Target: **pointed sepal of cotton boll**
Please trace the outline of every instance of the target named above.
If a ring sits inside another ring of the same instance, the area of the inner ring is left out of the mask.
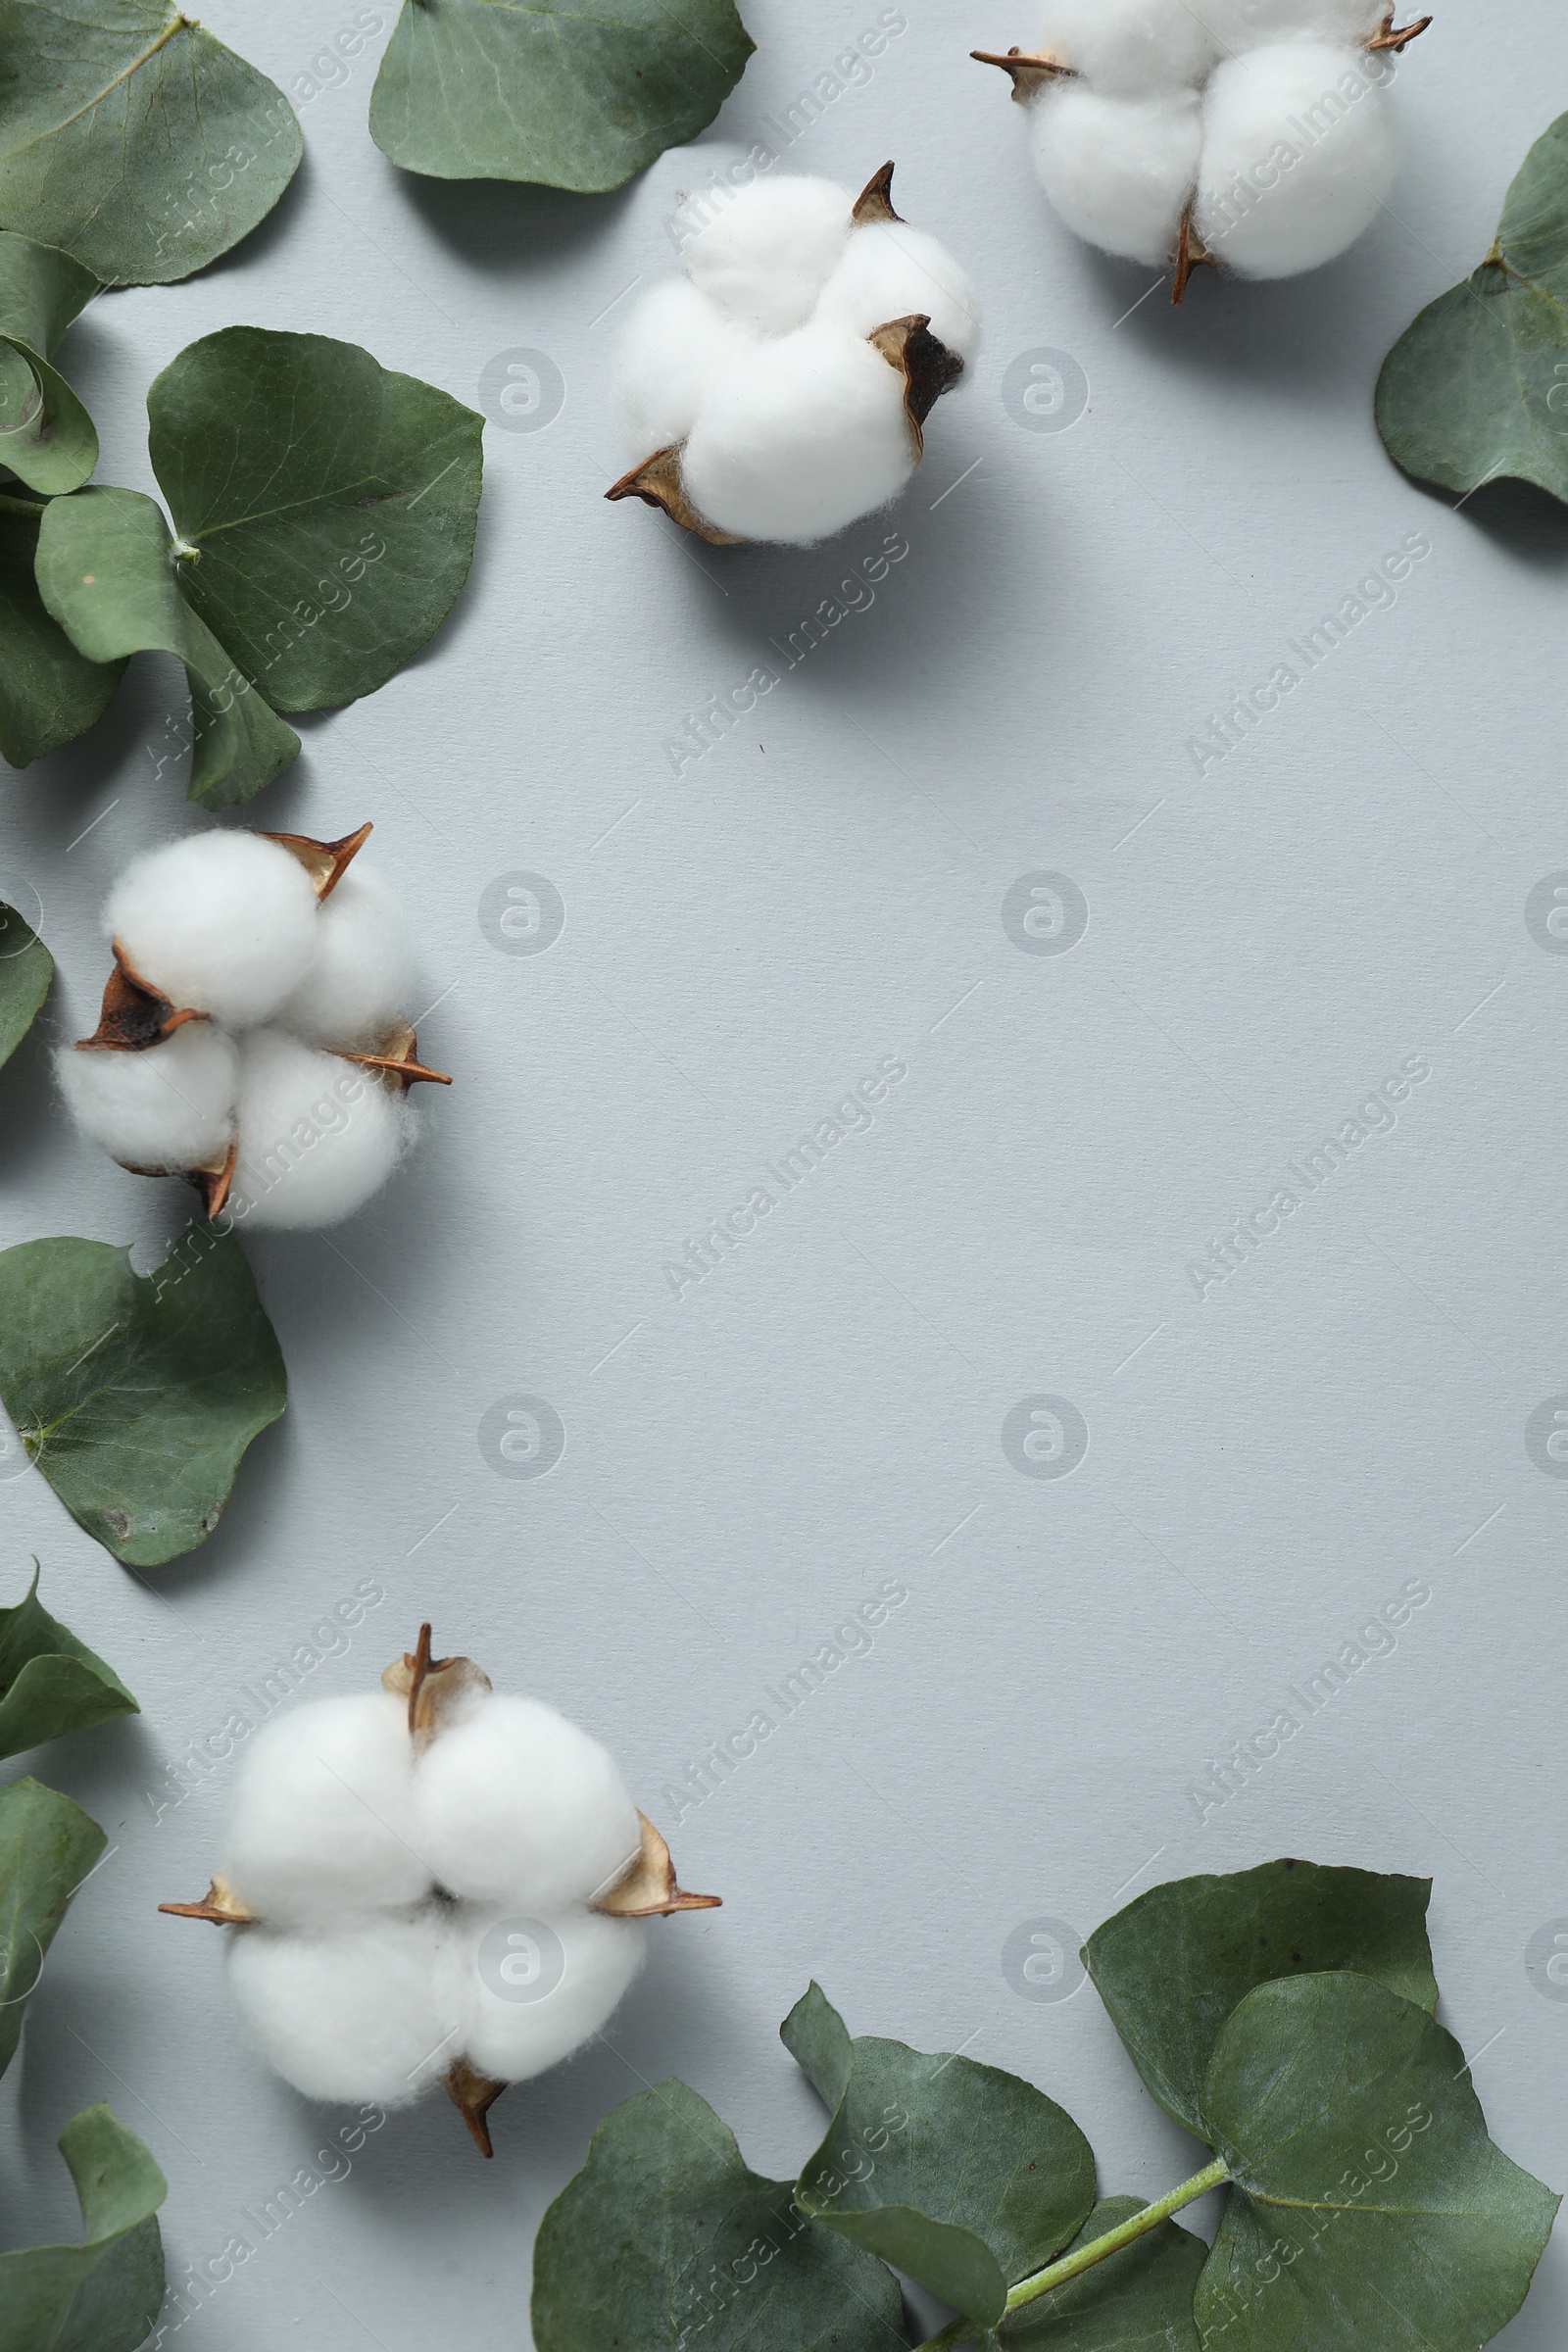
[[[416,1649],[384,1669],[381,1687],[405,1703],[408,1735],[419,1752],[440,1733],[471,1714],[494,1689],[489,1677],[470,1659],[461,1656],[437,1659],[431,1655],[433,1627],[427,1622],[421,1626]]]
[[[354,1918],[306,1930],[280,1930],[268,1925],[242,1927],[229,1939],[226,1957],[229,1990],[251,2038],[276,2073],[306,2097],[322,2101],[375,2102],[390,2110],[411,2105],[439,2080],[450,2062],[459,2019],[443,2001],[443,1953],[449,1929],[443,1908],[432,1902],[415,1911]]]
[[[230,1027],[265,1021],[300,980],[314,953],[318,900],[310,876],[289,851],[258,834],[217,830],[170,843],[133,860],[109,894],[103,923],[118,960],[142,988],[157,992],[181,1009],[204,1013]]]
[[[667,1842],[646,1816],[639,1813],[640,1842],[638,1854],[625,1874],[611,1887],[597,1895],[590,1908],[607,1916],[632,1920],[673,1915],[678,1912],[721,1907],[721,1897],[689,1893],[679,1886]]]
[[[162,1903],[158,1908],[162,1914],[198,1920],[220,1926],[258,1925],[257,1916],[236,1894],[224,1875],[219,1874],[212,1879],[208,1894],[202,1901],[192,1904]]]
[[[1046,88],[1064,78],[1076,78],[1075,71],[1046,51],[1025,52],[1015,44],[1005,53],[971,50],[971,60],[1005,71],[1011,78],[1013,100],[1027,106]]]
[[[263,833],[258,838],[270,841],[288,852],[302,867],[311,883],[319,904],[333,894],[373,829],[372,823],[368,821],[349,834],[336,840],[324,840],[289,833]]]

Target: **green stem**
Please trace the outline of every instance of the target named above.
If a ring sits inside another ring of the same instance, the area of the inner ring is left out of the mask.
[[[1179,2211],[1230,2179],[1229,2168],[1224,2159],[1217,2159],[1206,2168],[1108,2232],[1064,2255],[1040,2272],[1012,2286],[1004,2309],[1007,2315],[1059,2287],[1151,2231]],[[983,2331],[962,2318],[922,2345],[921,2352],[957,2352],[958,2347],[974,2342]]]

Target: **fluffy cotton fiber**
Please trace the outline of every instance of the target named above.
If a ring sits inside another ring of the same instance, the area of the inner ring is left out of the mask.
[[[358,1210],[383,1187],[413,1138],[415,1113],[397,1081],[309,1046],[278,1028],[251,1032],[241,1043],[237,1103],[238,1154],[230,1204],[234,1221],[248,1230],[315,1230],[334,1225]]]
[[[1183,0],[1049,0],[1041,49],[1071,74],[1043,81],[1030,99],[1031,144],[1038,175],[1055,209],[1075,232],[1112,254],[1157,268],[1174,260],[1187,214],[1200,248],[1242,277],[1288,277],[1335,259],[1364,232],[1390,190],[1396,163],[1384,65],[1366,50],[1387,13],[1372,0],[1207,0],[1196,11]]]
[[[351,862],[321,900],[302,860],[276,841],[241,832],[212,832],[165,846],[133,861],[109,897],[103,924],[128,973],[183,1010],[212,1016],[183,1022],[161,1042],[139,1049],[84,1043],[56,1056],[60,1089],[78,1128],[129,1170],[220,1177],[232,1146],[237,1157],[225,1207],[254,1229],[316,1229],[334,1224],[361,1208],[387,1181],[416,1134],[418,1122],[402,1080],[352,1058],[401,1051],[409,1035],[401,1010],[414,984],[408,927],[394,896],[375,875]]]
[[[81,1131],[123,1165],[147,1172],[185,1172],[223,1159],[232,1138],[239,1054],[231,1038],[206,1021],[183,1024],[165,1042],[140,1053],[65,1049],[56,1057],[57,1074],[71,1113]]]
[[[963,362],[978,349],[981,312],[972,286],[944,247],[901,222],[855,219],[852,192],[820,178],[760,177],[732,195],[710,190],[685,201],[675,220],[687,276],[650,291],[630,314],[617,357],[612,403],[633,463],[678,449],[682,489],[706,523],[741,539],[802,544],[817,541],[896,498],[919,462],[920,442],[906,411],[904,372],[867,340],[877,329],[908,317],[928,317],[933,334]]]
[[[491,1694],[480,1681],[420,1746],[409,1735],[407,1701],[384,1692],[303,1705],[263,1731],[244,1754],[223,1849],[228,1892],[256,1921],[232,1934],[228,1981],[242,2019],[271,2066],[312,2098],[406,2104],[460,2060],[500,2082],[519,2082],[561,2061],[603,2028],[641,1966],[646,1923],[604,1915],[588,1907],[621,1880],[640,1852],[640,1821],[612,1757],[582,1730],[541,1703]]]

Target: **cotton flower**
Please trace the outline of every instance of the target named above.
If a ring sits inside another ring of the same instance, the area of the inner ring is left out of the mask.
[[[309,2098],[407,2106],[440,2081],[489,2156],[488,2111],[505,2088],[566,2059],[604,2027],[642,1965],[648,1919],[717,1902],[680,1890],[663,1840],[634,1806],[612,1757],[582,1730],[541,1702],[500,1695],[470,1659],[432,1660],[428,1625],[416,1651],[386,1671],[381,1691],[302,1706],[265,1729],[245,1754],[225,1834],[222,1867],[203,1903],[161,1908],[229,1928],[228,1987],[248,2034],[276,2072]]]
[[[855,199],[847,188],[816,178],[760,178],[719,204],[713,192],[684,199],[674,222],[687,275],[653,288],[632,311],[622,336],[612,390],[614,411],[634,467],[608,495],[642,498],[712,543],[812,544],[898,497],[921,460],[925,418],[979,348],[980,313],[973,287],[942,245],[901,220],[891,207],[891,164]]]
[[[377,878],[350,867],[371,827],[335,844],[300,836],[210,831],[164,846],[135,859],[110,893],[103,918],[116,961],[97,1033],[56,1056],[60,1089],[79,1130],[130,1171],[181,1175],[199,1187],[210,1218],[222,1212],[255,1228],[318,1229],[361,1208],[390,1177],[416,1134],[407,1089],[417,1078],[445,1079],[416,1062],[416,1041],[401,1010],[411,979],[410,940],[398,905]]]
[[[1035,170],[1055,210],[1076,233],[1110,253],[1152,267],[1175,266],[1175,301],[1181,301],[1194,265],[1206,263],[1254,280],[1284,278],[1319,267],[1344,253],[1371,223],[1393,185],[1396,162],[1387,61],[1426,28],[1428,18],[1398,28],[1381,0],[1209,0],[1199,10],[1180,0],[1047,0],[1041,48],[1035,53],[972,54],[1010,73],[1016,98],[1028,108]]]

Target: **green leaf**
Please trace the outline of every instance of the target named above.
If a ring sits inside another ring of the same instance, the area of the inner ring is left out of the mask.
[[[301,161],[303,142],[292,108],[270,80],[163,0],[121,0],[86,11],[71,0],[0,0],[0,224],[70,252],[107,283],[166,283],[201,269],[238,242],[271,210]]]
[[[27,1778],[0,1789],[0,2075],[9,2065],[20,2040],[26,2002],[41,1977],[47,1952],[75,1891],[97,1864],[108,1842],[103,1832],[73,1800]]]
[[[395,164],[439,178],[492,178],[538,182],[583,193],[615,189],[670,147],[688,142],[709,124],[738,81],[755,47],[731,0],[579,0],[572,8],[517,0],[406,0],[371,93],[370,135]]]
[[[186,601],[170,531],[156,501],[129,490],[101,486],[51,502],[44,512],[37,540],[36,574],[44,604],[80,654],[95,662],[122,662],[133,652],[157,650],[174,654],[186,666],[192,696],[194,742],[189,798],[215,809],[247,800],[292,762],[301,748],[296,734],[279,719]]]
[[[147,2149],[118,2122],[106,2104],[84,2110],[68,2125],[58,2143],[73,2177],[81,2210],[85,2241],[82,2245],[41,2247],[0,2256],[0,2352],[136,2352],[155,2324],[165,2291],[165,2267],[157,2213],[167,2194],[167,2182]]]
[[[1243,2002],[1220,2035],[1205,2084],[1204,2104],[1236,2183],[1199,2288],[1195,2313],[1204,2346],[1231,2352],[1475,2352],[1517,2312],[1551,2230],[1560,2200],[1492,2144],[1460,2047],[1426,2012],[1360,1975],[1331,1974],[1262,1985]]]
[[[35,1561],[33,1581],[25,1599],[12,1608],[0,1608],[0,1759],[122,1715],[140,1712],[136,1699],[111,1668],[42,1608],[36,1597],[39,1572]]]
[[[73,491],[88,479],[97,462],[98,438],[87,412],[62,376],[47,363],[67,328],[100,287],[98,279],[65,253],[0,230],[0,462],[33,490],[49,495]]]
[[[1430,2012],[1438,1999],[1425,1925],[1431,1882],[1286,1860],[1225,1877],[1200,1876],[1159,1886],[1134,1902],[1094,1934],[1083,1953],[1085,1963],[1145,2082],[1166,2113],[1200,2136],[1210,2138],[1202,2111],[1202,2084],[1225,2021],[1250,1990],[1276,1978],[1336,1970],[1355,1970]]]
[[[688,2346],[717,2352],[885,2352],[907,2342],[898,2286],[883,2266],[809,2221],[797,2207],[790,2184],[763,2180],[748,2169],[730,2132],[702,2099],[679,2082],[667,2082],[615,2109],[595,2132],[586,2164],[543,2218],[535,2249],[532,2323],[537,2352],[681,2352]]]
[[[854,2043],[843,2022],[814,1980],[780,2028],[780,2037],[831,2113],[837,2109],[847,2090],[854,2062]]]
[[[1200,2352],[1200,2339],[1193,2315],[1195,2289],[1209,2252],[1204,2242],[1168,2221],[1060,2287],[1020,2308],[998,2331],[1003,2352]],[[1119,2197],[1102,2200],[1095,2208],[1067,2254],[1113,2230],[1145,2209],[1139,2198]]]
[[[29,1030],[48,994],[54,971],[53,958],[23,916],[0,901],[0,1068],[5,1064]]]
[[[133,1566],[159,1565],[195,1547],[215,1529],[248,1445],[285,1409],[286,1382],[282,1358],[237,1239],[201,1227],[150,1277],[133,1274],[128,1251],[82,1239],[44,1239],[0,1252],[0,1394],[28,1452],[77,1522],[119,1558]]]
[[[359,346],[318,336],[235,327],[205,337],[182,352],[154,382],[148,397],[151,459],[189,561],[180,567],[182,592],[251,681],[279,709],[295,712],[341,705],[377,690],[434,635],[466,582],[471,563],[482,476],[482,417],[431,384],[384,369]]]
[[[1089,2143],[1068,2115],[1035,2087],[1004,2072],[956,2056],[924,2056],[896,2041],[857,2036],[849,2080],[821,2146],[803,2171],[796,2190],[799,2204],[832,2230],[899,2268],[983,2328],[1001,2320],[1009,2287],[1048,2263],[1073,2239],[1095,2200],[1095,2163]]]
[[[11,765],[21,767],[74,739],[98,720],[112,699],[125,664],[122,662],[102,667],[84,657],[44,608],[34,572],[42,507],[0,494],[0,753]]]
[[[1495,246],[1472,277],[1424,310],[1391,352],[1381,372],[1376,401],[1377,424],[1392,457],[1407,473],[1464,493],[1501,476],[1520,477],[1568,502],[1568,118],[1565,114],[1539,139],[1510,189]]]

